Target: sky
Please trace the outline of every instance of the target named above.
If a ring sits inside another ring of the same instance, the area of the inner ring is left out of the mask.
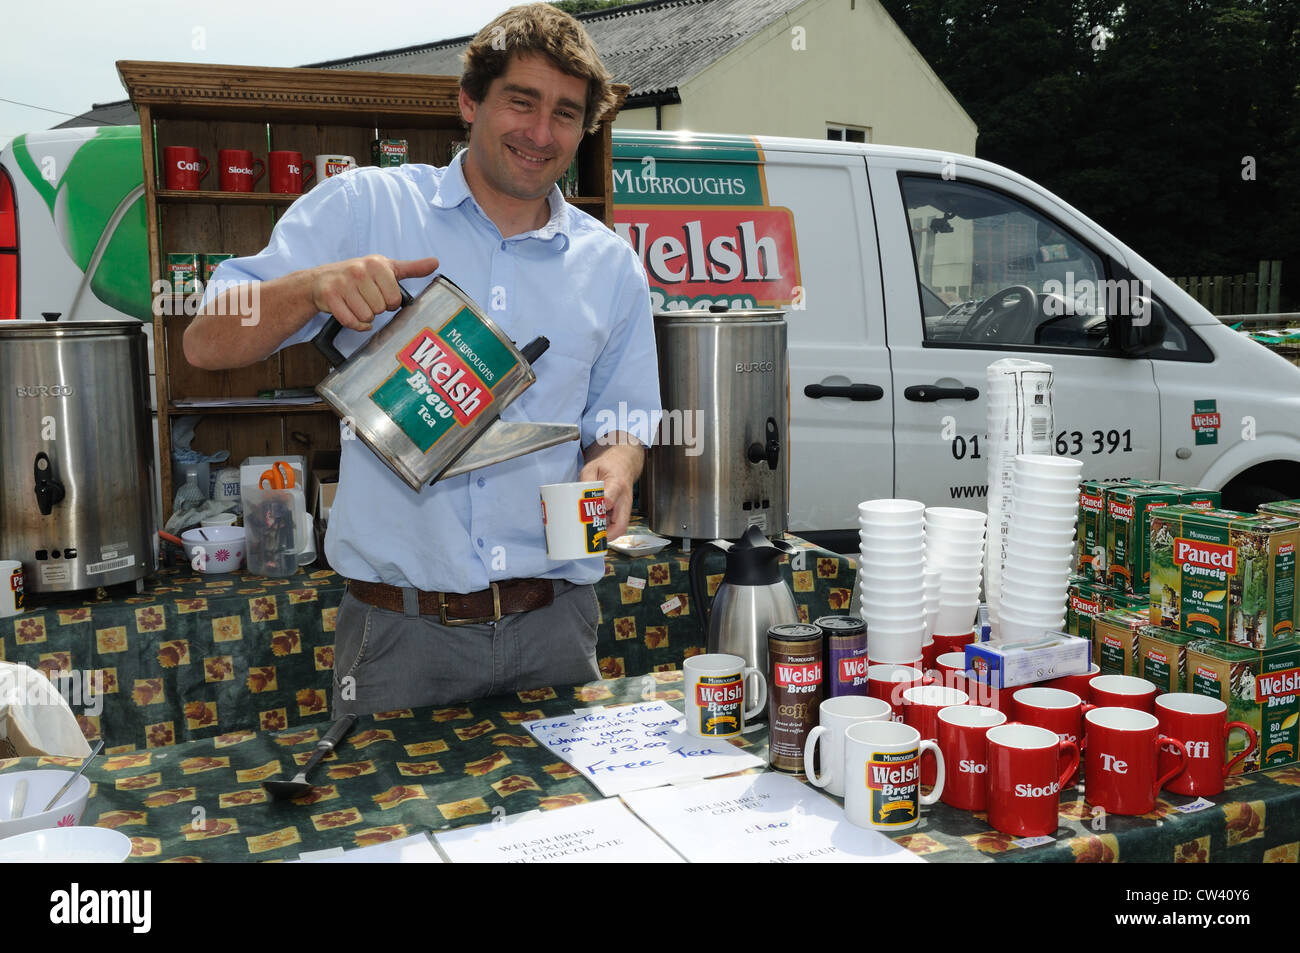
[[[256,4],[158,0],[7,0],[0,16],[0,148],[20,133],[49,128],[100,103],[126,99],[114,62],[123,59],[287,67],[398,48],[473,33],[518,0],[263,0]]]

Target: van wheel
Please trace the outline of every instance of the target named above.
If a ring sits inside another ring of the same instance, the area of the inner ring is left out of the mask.
[[[1280,501],[1288,498],[1287,494],[1271,486],[1255,483],[1246,483],[1225,488],[1223,495],[1223,507],[1227,509],[1251,513],[1255,512],[1260,504]]]

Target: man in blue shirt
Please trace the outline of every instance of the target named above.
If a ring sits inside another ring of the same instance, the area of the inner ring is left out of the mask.
[[[634,252],[601,223],[565,203],[555,183],[573,159],[584,131],[592,131],[613,100],[608,76],[581,24],[545,3],[510,9],[482,30],[470,45],[461,82],[460,109],[470,131],[469,146],[445,170],[422,165],[352,170],[318,184],[283,216],[261,254],[224,262],[207,290],[211,300],[225,281],[260,281],[253,313],[232,315],[235,291],[200,314],[184,334],[185,354],[193,365],[213,369],[244,366],[313,337],[332,313],[344,327],[336,345],[347,355],[387,322],[400,302],[398,280],[414,295],[439,273],[456,282],[516,342],[546,334],[552,346],[537,362],[537,382],[502,412],[502,419],[576,423],[582,446],[561,445],[411,491],[360,440],[343,439],[339,490],[332,511],[325,548],[332,565],[350,581],[336,621],[334,713],[379,711],[450,702],[597,677],[594,582],[604,573],[601,557],[554,563],[547,558],[537,489],[546,483],[604,480],[610,539],[627,528],[632,492],[660,403],[647,280]],[[637,434],[613,429],[617,420],[645,420]]]

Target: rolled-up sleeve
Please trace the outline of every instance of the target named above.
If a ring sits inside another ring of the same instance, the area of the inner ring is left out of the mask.
[[[583,446],[590,446],[603,435],[616,430],[623,430],[648,447],[653,443],[662,413],[654,332],[649,290],[644,271],[629,248],[612,301],[613,326],[605,346],[593,366],[588,389],[588,401],[582,419],[581,431]]]

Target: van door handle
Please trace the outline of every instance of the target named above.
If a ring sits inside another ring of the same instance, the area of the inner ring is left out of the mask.
[[[933,402],[946,399],[961,399],[967,401],[977,400],[980,395],[979,390],[973,387],[941,387],[934,385],[915,385],[905,388],[904,395],[907,400],[921,402]]]
[[[857,383],[843,386],[832,385],[810,384],[805,386],[804,395],[814,399],[819,399],[823,397],[842,397],[857,401],[875,401],[884,397],[884,389],[877,385]]]

